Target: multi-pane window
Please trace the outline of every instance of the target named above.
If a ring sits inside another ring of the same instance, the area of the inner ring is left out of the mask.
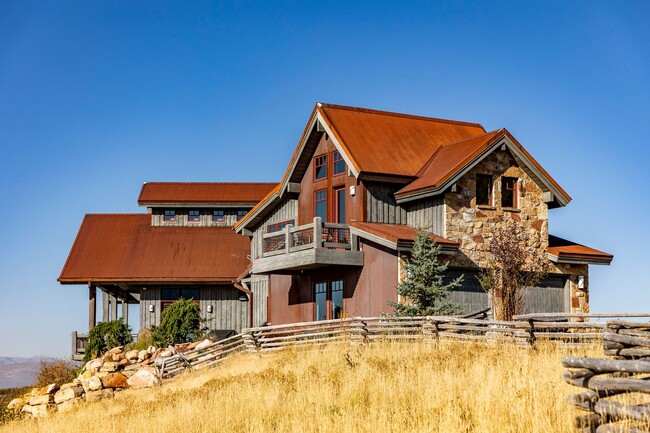
[[[245,210],[237,210],[237,221],[241,220],[248,212]]]
[[[314,180],[325,179],[327,176],[327,155],[321,155],[314,158]]]
[[[517,183],[518,179],[511,177],[502,177],[502,186],[501,203],[502,207],[517,208]]]
[[[288,220],[290,221],[279,222],[281,223],[269,224],[267,227],[267,233],[271,233],[283,230],[288,224],[294,225],[294,220]]]
[[[221,222],[225,221],[225,215],[223,210],[213,210],[212,218],[213,222]]]
[[[175,221],[175,210],[166,209],[165,211],[164,209],[164,221]]]
[[[315,191],[314,196],[314,217],[320,217],[322,221],[327,221],[327,190],[321,190]]]
[[[483,174],[476,174],[476,205],[492,205],[492,176]]]
[[[327,320],[327,284],[328,283],[324,282],[314,284],[315,317],[315,320]]]
[[[193,222],[198,222],[199,220],[199,214],[200,214],[199,210],[189,210],[188,215],[188,221]]]
[[[346,165],[339,151],[334,151],[333,154],[333,175],[337,175],[344,174],[346,170]]]
[[[196,288],[162,288],[161,291],[161,311],[165,309],[175,301],[179,299],[192,300],[198,304],[200,299],[200,289]]]
[[[328,320],[341,318],[343,315],[343,280],[335,280],[337,281],[323,282],[314,283],[314,314],[315,320]]]
[[[331,318],[336,319],[341,318],[343,311],[343,280],[337,281],[331,281]]]

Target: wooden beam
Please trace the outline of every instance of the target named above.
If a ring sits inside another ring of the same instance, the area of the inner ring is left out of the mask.
[[[89,331],[93,329],[96,323],[96,287],[90,283],[88,284],[89,290]]]
[[[290,193],[295,193],[299,194],[301,190],[301,184],[298,182],[288,182],[287,187],[287,192]]]

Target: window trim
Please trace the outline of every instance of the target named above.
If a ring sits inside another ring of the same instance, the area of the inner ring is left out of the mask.
[[[328,177],[327,156],[327,152],[322,154],[314,156],[313,160],[314,164],[313,175],[313,180],[315,181],[319,181],[326,180]],[[324,166],[325,168],[325,173],[323,177],[317,177],[318,168]],[[323,163],[319,165],[317,161],[321,158],[324,158]]]
[[[508,209],[518,209],[518,189],[519,179],[515,177],[506,176],[502,176],[501,181],[501,207]],[[512,205],[508,206],[504,205],[504,190],[506,190],[506,183],[510,180],[514,181],[512,189],[507,189],[512,191]]]
[[[477,173],[475,183],[475,188],[476,206],[485,206],[490,207],[494,206],[494,176],[489,174]],[[488,203],[478,203],[478,190],[479,192],[478,184],[478,180],[479,176],[482,177],[489,178],[488,187]]]
[[[347,166],[344,159],[343,160],[342,154],[338,150],[334,150],[333,152],[332,150],[332,177],[340,176],[345,174],[347,170]],[[335,169],[337,161],[338,162],[343,162],[343,171],[339,173],[337,173]],[[339,159],[338,160],[334,158],[337,153],[339,157]]]
[[[188,212],[187,216],[189,224],[190,223],[200,223],[201,221],[201,215],[200,210],[193,209],[189,209]],[[191,219],[193,218],[191,214],[193,212],[197,212],[196,219]]]
[[[218,210],[213,210],[212,215],[212,222],[225,222],[226,218],[225,219],[226,215],[224,210],[216,209]],[[215,218],[215,213],[217,212],[221,212],[221,216],[219,218]]]
[[[176,213],[175,209],[164,209],[163,212],[163,221],[166,222],[175,222],[176,220]],[[167,216],[168,216],[167,213],[170,212],[171,214],[171,218],[168,219]]]

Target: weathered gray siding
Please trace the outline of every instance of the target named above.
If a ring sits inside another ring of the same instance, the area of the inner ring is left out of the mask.
[[[242,292],[238,290],[232,285],[219,285],[215,286],[208,286],[201,288],[201,296],[200,305],[201,317],[207,319],[205,326],[212,330],[233,330],[239,333],[242,328],[248,327],[249,307],[249,302],[239,300],[239,296]],[[213,310],[212,314],[207,312],[208,305],[213,305]]]
[[[164,208],[153,208],[151,214],[152,222],[152,226],[193,227],[217,227],[234,226],[237,221],[237,210],[243,210],[244,208],[227,208],[199,209],[199,221],[188,221],[188,212],[189,208],[173,208],[176,212],[176,217],[175,221],[164,221]],[[213,210],[224,210],[224,221],[218,222],[212,220]],[[250,210],[248,207],[246,211]]]
[[[264,276],[255,276],[249,285],[251,290],[253,293],[253,326],[255,327],[263,325],[267,320],[268,283],[268,277]]]
[[[523,304],[524,309],[523,313],[565,312],[569,312],[569,308],[568,295],[569,291],[567,284],[566,276],[556,275],[550,275],[543,280],[535,287],[527,288],[524,293]]]
[[[157,287],[140,288],[140,330],[144,328],[149,328],[160,323],[161,304],[160,301],[160,289]],[[149,312],[149,306],[153,304],[153,312]]]
[[[406,209],[396,203],[394,193],[404,185],[400,185],[372,182],[368,182],[364,184],[367,190],[366,207],[366,221],[371,222],[394,224],[407,224],[407,213]]]
[[[444,236],[444,200],[441,198],[427,198],[425,199],[416,201],[407,205],[407,217],[408,225],[414,227],[426,230],[440,236]]]
[[[298,217],[297,212],[297,200],[293,199],[287,199],[282,201],[272,214],[268,216],[256,227],[251,244],[251,257],[254,258],[261,256],[262,248],[262,236],[266,231],[267,225],[292,220],[297,221]]]
[[[448,298],[450,301],[459,305],[463,313],[467,313],[480,310],[489,306],[489,299],[488,295],[479,282],[477,278],[478,272],[471,270],[448,270],[445,275],[445,284],[458,277],[463,274],[463,280],[462,285],[451,292]]]

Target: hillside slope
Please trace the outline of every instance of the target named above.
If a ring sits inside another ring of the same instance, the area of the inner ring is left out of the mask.
[[[334,345],[322,349],[290,350],[269,355],[245,354],[233,357],[220,366],[196,373],[184,375],[154,390],[128,390],[117,394],[115,400],[83,405],[71,412],[54,414],[46,419],[18,421],[0,427],[0,433],[67,432],[79,432],[80,425],[87,433],[123,433],[128,425],[128,431],[185,432],[333,432],[340,431],[377,433],[382,432],[572,432],[572,415],[566,402],[567,395],[573,390],[562,381],[561,357],[569,354],[600,355],[600,348],[568,352],[549,345],[535,350],[521,349],[508,345],[480,345],[461,343],[443,343],[436,345],[396,343],[354,347]]]

